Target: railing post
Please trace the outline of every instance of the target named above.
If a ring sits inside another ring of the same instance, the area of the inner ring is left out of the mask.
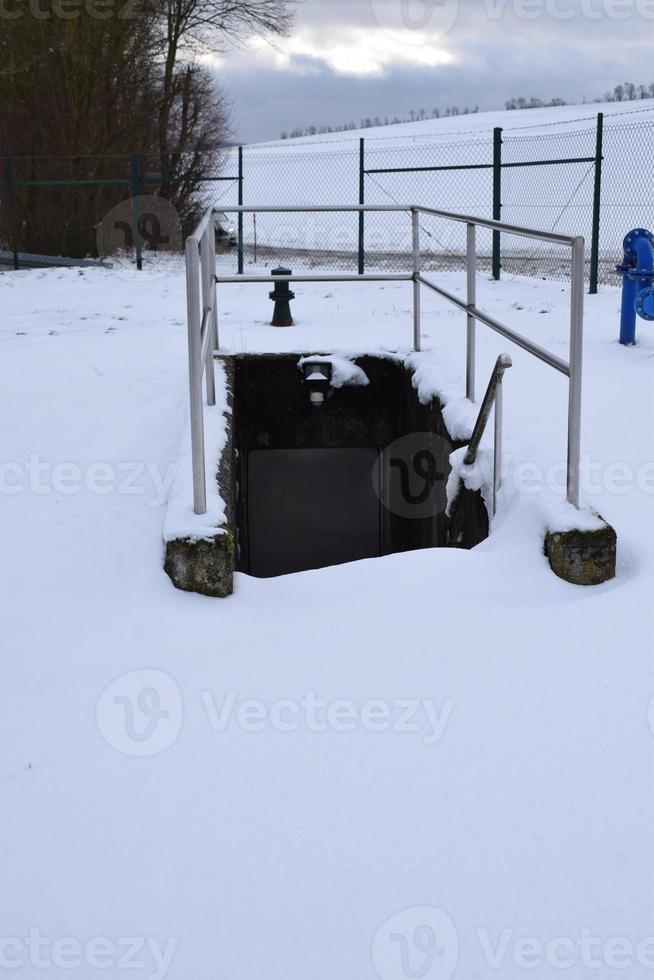
[[[577,237],[572,247],[570,352],[569,363],[570,367],[569,388],[567,478],[567,499],[574,507],[579,508],[580,498],[581,428],[583,345],[584,285],[585,245],[583,237]]]
[[[209,254],[209,258],[208,262],[211,276],[210,285],[213,290],[216,273],[216,247],[215,220],[213,217],[210,223],[211,233],[208,237]],[[210,346],[213,351],[217,351],[219,347],[218,316],[218,302],[217,285],[212,310],[212,341]]]
[[[496,127],[494,131],[493,150],[493,220],[501,221],[502,201],[502,128]],[[501,233],[493,230],[492,269],[493,278],[499,281],[501,273]]]
[[[496,515],[497,503],[497,495],[502,484],[503,428],[503,376],[500,375],[495,394],[494,421],[494,464],[493,487],[493,515]]]
[[[238,218],[238,274],[242,275],[244,271],[244,251],[243,232],[244,226],[243,213],[239,211]],[[238,151],[238,204],[241,208],[244,203],[244,171],[243,146],[239,146]]]
[[[421,269],[419,213],[416,209],[412,209],[412,232],[413,254],[413,285],[414,327],[413,331],[414,347],[415,351],[421,351],[421,285],[419,279]]]
[[[474,224],[467,224],[467,303],[468,307],[467,320],[466,386],[466,397],[471,401],[475,401],[476,345],[476,320],[470,311],[476,304],[476,228]]]
[[[134,228],[134,236],[137,270],[142,272],[142,245],[140,229],[140,177],[140,155],[137,153],[133,153],[131,159],[131,182],[132,208]]]
[[[201,298],[200,294],[198,240],[189,236],[186,242],[187,309],[191,440],[193,483],[194,512],[199,515],[206,513],[206,492],[202,381],[201,344]]]
[[[215,234],[213,220],[211,220],[202,236],[200,244],[200,255],[202,294],[202,312],[213,310],[212,295],[213,278],[215,274],[215,266],[212,272],[209,241],[210,235]],[[210,333],[211,339],[207,347],[205,364],[206,378],[206,390],[207,404],[214,407],[216,402],[215,389],[215,381],[213,345],[213,312],[207,322],[206,329]]]
[[[364,241],[365,229],[365,216],[363,211],[359,211],[359,218],[358,245],[358,271],[359,275],[363,275],[365,270],[365,245]],[[359,205],[363,206],[365,203],[365,139],[360,137],[359,146]]]
[[[598,113],[597,120],[594,189],[590,273],[590,294],[596,294],[598,290],[599,264],[599,247],[601,212],[602,171],[603,159],[603,135],[604,113]]]

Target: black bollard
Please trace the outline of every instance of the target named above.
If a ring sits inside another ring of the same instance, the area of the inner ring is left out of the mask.
[[[276,281],[274,290],[269,294],[275,305],[273,314],[272,325],[278,327],[289,327],[293,325],[293,321],[290,306],[290,301],[295,298],[295,293],[290,289],[290,285],[288,281]],[[292,275],[292,270],[282,267],[271,270],[272,277],[281,275],[286,276]]]

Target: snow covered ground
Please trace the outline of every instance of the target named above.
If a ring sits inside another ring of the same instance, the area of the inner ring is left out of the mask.
[[[584,591],[555,579],[542,555],[538,503],[553,494],[564,452],[566,379],[479,327],[479,385],[483,388],[496,355],[506,349],[515,359],[505,385],[506,453],[510,472],[492,537],[475,551],[420,552],[265,581],[237,575],[235,596],[221,602],[175,591],[162,570],[162,525],[187,411],[183,280],[179,275],[157,277],[99,270],[50,270],[0,275],[0,395],[3,419],[0,517],[3,671],[0,756],[3,833],[0,966],[20,976],[147,977],[279,980],[398,980],[538,976],[650,976],[654,967],[652,735],[647,712],[653,691],[651,598],[654,590],[653,333],[642,320],[635,350],[618,346],[619,291],[587,298],[584,419],[585,499],[616,527],[620,538],[619,577],[605,586]],[[273,330],[266,287],[225,287],[221,300],[221,341],[232,351],[407,349],[411,338],[410,285],[297,285],[296,328]],[[562,356],[567,349],[567,286],[521,279],[493,283],[481,278],[478,303]],[[424,342],[444,388],[462,395],[465,332],[463,315],[424,292]],[[544,496],[517,489],[513,476],[526,461],[538,470]],[[462,289],[462,276],[442,276],[446,288]]]

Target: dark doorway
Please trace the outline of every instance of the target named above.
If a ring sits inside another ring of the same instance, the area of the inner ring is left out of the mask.
[[[450,470],[449,457],[454,446],[447,431],[438,401],[420,402],[410,372],[399,357],[365,355],[355,359],[367,382],[330,388],[321,407],[313,406],[301,366],[301,353],[238,355],[224,360],[234,400],[229,452],[225,455],[219,477],[223,486],[232,486],[233,509],[227,518],[234,529],[234,561],[237,571],[263,578],[417,549],[443,546],[472,547],[487,535],[487,520],[481,496],[464,496],[451,516],[446,513],[446,483]]]
[[[378,484],[379,451],[374,448],[312,448],[307,449],[257,450],[248,452],[248,530],[250,573],[258,577],[267,577],[381,556],[381,504],[374,487]]]

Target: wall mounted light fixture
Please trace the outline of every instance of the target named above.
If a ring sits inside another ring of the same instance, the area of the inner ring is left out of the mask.
[[[330,389],[332,374],[332,364],[328,362],[309,361],[302,365],[305,382],[309,389],[311,405],[317,408],[321,407],[324,403],[326,396]]]

